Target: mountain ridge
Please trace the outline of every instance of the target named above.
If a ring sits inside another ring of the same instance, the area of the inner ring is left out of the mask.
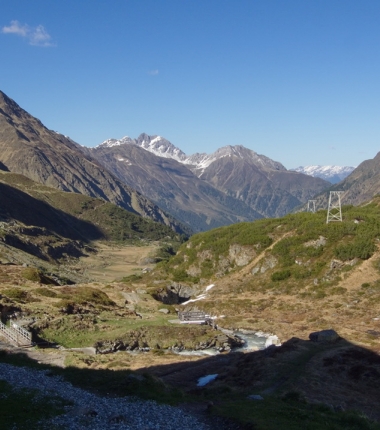
[[[175,219],[132,188],[123,183],[107,170],[95,159],[81,149],[80,145],[61,134],[48,129],[37,119],[24,110],[14,101],[0,91],[0,161],[5,169],[24,175],[37,182],[62,190],[85,194],[94,197],[98,197],[116,204],[132,212],[170,226],[180,232],[188,232],[188,228],[180,225]]]
[[[307,166],[300,166],[292,170],[306,174],[314,177],[318,177],[327,180],[333,184],[337,183],[341,181],[351,174],[356,167],[351,166],[347,166],[325,165],[326,166],[318,165],[309,165]]]
[[[180,195],[187,195],[192,203],[185,208],[185,212],[192,212],[193,208],[199,204],[199,200],[208,201],[208,208],[205,213],[210,213],[211,209],[218,209],[223,201],[230,207],[223,209],[228,214],[233,207],[240,221],[246,221],[266,217],[281,216],[306,202],[310,198],[330,185],[328,182],[295,172],[289,171],[280,163],[240,145],[228,145],[219,149],[212,154],[198,153],[189,156],[161,136],[149,136],[143,132],[136,140],[126,136],[121,140],[109,139],[96,147],[85,149],[94,157],[127,184],[140,184],[138,190],[161,206],[160,195],[174,190],[172,183]],[[183,208],[174,208],[182,198],[176,194],[168,195],[163,207],[168,211],[175,210],[174,215],[183,222]],[[196,201],[188,195],[189,191],[183,181],[184,175],[191,179],[190,172],[194,175],[192,181],[202,193],[206,191],[208,198],[200,197],[196,192],[192,193]],[[163,175],[155,169],[159,163],[168,179],[161,188],[154,179]],[[133,173],[135,163],[132,154],[139,155],[140,165],[145,164],[143,173]],[[225,222],[211,222],[207,225],[203,224],[202,230],[225,224]],[[211,194],[219,201],[213,204],[209,200]],[[199,226],[191,225],[195,231],[200,231]],[[177,201],[173,203],[169,202],[170,198]]]

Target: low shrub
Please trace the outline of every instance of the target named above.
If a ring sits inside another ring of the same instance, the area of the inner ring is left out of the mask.
[[[58,283],[51,278],[47,276],[40,270],[33,268],[26,268],[21,272],[21,276],[25,279],[47,285],[58,285]]]
[[[279,281],[284,280],[290,277],[291,276],[291,272],[289,269],[287,269],[283,270],[274,272],[271,276],[271,280],[274,281]]]

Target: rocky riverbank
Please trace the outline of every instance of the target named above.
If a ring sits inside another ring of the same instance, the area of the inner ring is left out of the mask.
[[[205,339],[196,340],[191,346],[179,338],[170,345],[167,344],[167,339],[157,341],[157,337],[149,338],[146,331],[142,330],[130,331],[128,338],[123,339],[99,341],[94,345],[97,354],[107,354],[122,351],[146,352],[152,350],[164,350],[176,352],[191,351],[200,351],[212,349],[216,352],[228,352],[235,348],[242,347],[246,341],[233,334],[227,334],[222,332],[214,331],[208,334]]]

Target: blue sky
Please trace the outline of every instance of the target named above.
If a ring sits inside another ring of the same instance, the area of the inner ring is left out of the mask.
[[[94,146],[109,138],[136,137],[143,132],[163,136],[188,154],[199,152],[211,153],[221,146],[241,144],[284,164],[288,168],[313,164],[357,165],[365,159],[373,158],[380,149],[380,0],[115,0],[107,2],[103,0],[7,0],[0,4],[0,89],[49,128],[67,135],[82,145]]]

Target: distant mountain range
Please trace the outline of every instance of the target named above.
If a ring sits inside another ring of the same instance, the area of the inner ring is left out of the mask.
[[[311,165],[309,166],[301,166],[291,170],[306,174],[314,177],[318,177],[328,181],[333,184],[337,183],[341,181],[351,174],[355,167],[349,166],[335,166],[329,165],[325,166],[317,165]]]
[[[240,145],[223,147],[211,154],[197,153],[189,156],[163,137],[142,134],[137,138],[109,139],[94,148],[83,147],[62,134],[49,130],[38,120],[25,111],[12,100],[0,91],[0,169],[24,175],[37,182],[65,191],[80,193],[112,202],[134,213],[168,225],[178,232],[202,231],[224,225],[266,217],[278,217],[295,210],[317,195],[324,196],[332,188],[331,183],[317,176],[323,176],[333,182],[348,174],[336,187],[345,191],[345,201],[356,204],[367,200],[380,191],[379,155],[363,163],[349,175],[352,166],[345,168],[313,166],[288,170],[280,163]]]
[[[291,211],[331,184],[323,180],[288,170],[281,164],[240,145],[222,147],[212,154],[200,153],[188,156],[163,137],[142,134],[136,139],[125,137],[119,140],[109,139],[94,148],[83,148],[83,150],[117,176],[123,182],[136,189],[195,230],[199,231],[240,221],[248,221],[264,217],[281,216]]]

